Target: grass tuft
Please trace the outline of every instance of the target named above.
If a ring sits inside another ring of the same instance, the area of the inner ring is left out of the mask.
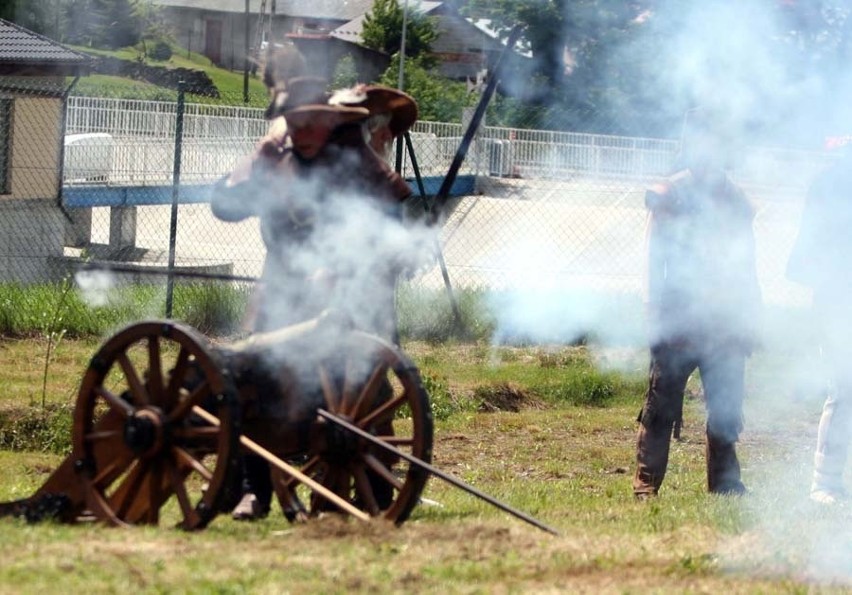
[[[41,407],[34,406],[12,409],[0,409],[0,449],[5,450],[43,452],[47,453],[66,454],[71,451],[71,432],[73,409],[72,405],[52,403]]]

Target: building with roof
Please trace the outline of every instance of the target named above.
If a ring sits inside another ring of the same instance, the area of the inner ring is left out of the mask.
[[[47,260],[49,256],[61,254],[64,238],[65,219],[59,207],[61,184],[65,108],[67,96],[77,78],[89,72],[91,59],[56,42],[13,23],[0,19],[0,280],[42,281],[49,276]]]
[[[244,67],[247,47],[251,56],[255,56],[261,44],[269,41],[280,42],[287,33],[323,34],[369,11],[373,0],[153,0],[166,14],[178,44],[190,50],[204,54],[216,64],[226,68],[238,70]],[[269,39],[270,31],[274,40]]]
[[[373,0],[248,0],[248,16],[246,16],[246,0],[154,0],[168,15],[179,44],[193,51],[199,51],[221,66],[238,70],[244,67],[247,47],[250,56],[256,56],[259,48],[270,42],[280,43],[288,40],[296,45],[305,56],[309,67],[316,75],[331,79],[338,61],[347,54],[353,57],[359,77],[365,81],[373,81],[388,67],[390,56],[363,46],[362,34],[364,18],[372,10]],[[439,73],[455,80],[474,80],[484,71],[489,70],[504,47],[497,33],[489,29],[486,22],[470,20],[460,15],[450,2],[420,0],[409,2],[409,10],[417,10],[435,19],[438,36],[431,49],[439,61]]]

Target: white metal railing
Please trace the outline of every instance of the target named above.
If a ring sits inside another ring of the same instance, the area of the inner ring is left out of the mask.
[[[552,177],[581,175],[644,178],[666,174],[670,169],[679,146],[677,140],[485,126],[480,131],[464,165],[463,171],[491,175],[514,175]],[[176,114],[176,102],[80,97],[69,97],[65,134],[106,133],[115,136],[115,175],[109,177],[113,184],[125,179],[159,181],[172,165]],[[252,142],[264,134],[268,125],[260,108],[187,103],[184,114],[184,171],[207,177],[223,174],[236,160],[238,152],[249,153]],[[824,153],[779,148],[749,147],[733,175],[741,183],[796,189],[803,187],[832,157]],[[427,176],[446,172],[465,131],[460,123],[416,122],[411,131],[420,170]],[[154,171],[145,173],[149,165]]]
[[[100,132],[120,136],[137,136],[163,138],[173,138],[175,133],[176,102],[83,97],[71,96],[68,101],[66,120],[66,134],[74,134]],[[256,108],[225,106],[215,106],[189,103],[185,105],[183,128],[185,138],[246,138],[257,139],[265,133],[268,125],[263,116],[264,109]]]

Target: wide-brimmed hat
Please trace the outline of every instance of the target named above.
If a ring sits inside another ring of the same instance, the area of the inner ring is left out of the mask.
[[[280,88],[276,88],[276,92],[265,114],[267,119],[271,119],[297,107],[312,104],[324,104],[328,102],[327,82],[324,78],[308,76],[290,78]]]
[[[283,115],[290,128],[300,128],[309,123],[331,130],[343,124],[366,120],[370,114],[366,108],[331,105],[323,103],[300,105],[284,112]]]
[[[358,85],[354,87],[337,92],[329,99],[329,103],[337,105],[358,106],[366,108],[371,116],[387,114],[391,117],[388,126],[393,136],[397,136],[407,131],[418,118],[418,109],[416,101],[409,95],[394,88],[381,85]]]

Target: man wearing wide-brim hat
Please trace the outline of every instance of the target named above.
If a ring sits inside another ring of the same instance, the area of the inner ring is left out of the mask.
[[[313,77],[298,77],[289,81],[268,110],[273,125],[250,158],[220,185],[222,191],[213,197],[212,208],[218,217],[232,222],[258,215],[267,254],[252,330],[267,331],[308,319],[330,304],[363,302],[367,296],[358,295],[364,282],[333,285],[339,274],[334,262],[324,265],[322,247],[329,238],[317,238],[317,231],[334,219],[345,219],[352,212],[364,213],[364,209],[354,209],[356,202],[371,203],[380,209],[367,209],[371,213],[389,212],[412,192],[410,188],[366,143],[364,125],[371,112],[363,106],[328,105],[324,80]],[[356,311],[356,324],[365,330],[388,336],[393,325],[393,282],[396,272],[395,263],[370,257],[367,271],[371,309],[359,319]],[[256,469],[248,469],[244,497],[234,513],[235,518],[253,519],[268,513],[271,496],[268,467],[259,463]],[[316,270],[306,270],[306,259],[318,264],[332,284],[316,284]],[[391,494],[376,494],[382,506]]]

